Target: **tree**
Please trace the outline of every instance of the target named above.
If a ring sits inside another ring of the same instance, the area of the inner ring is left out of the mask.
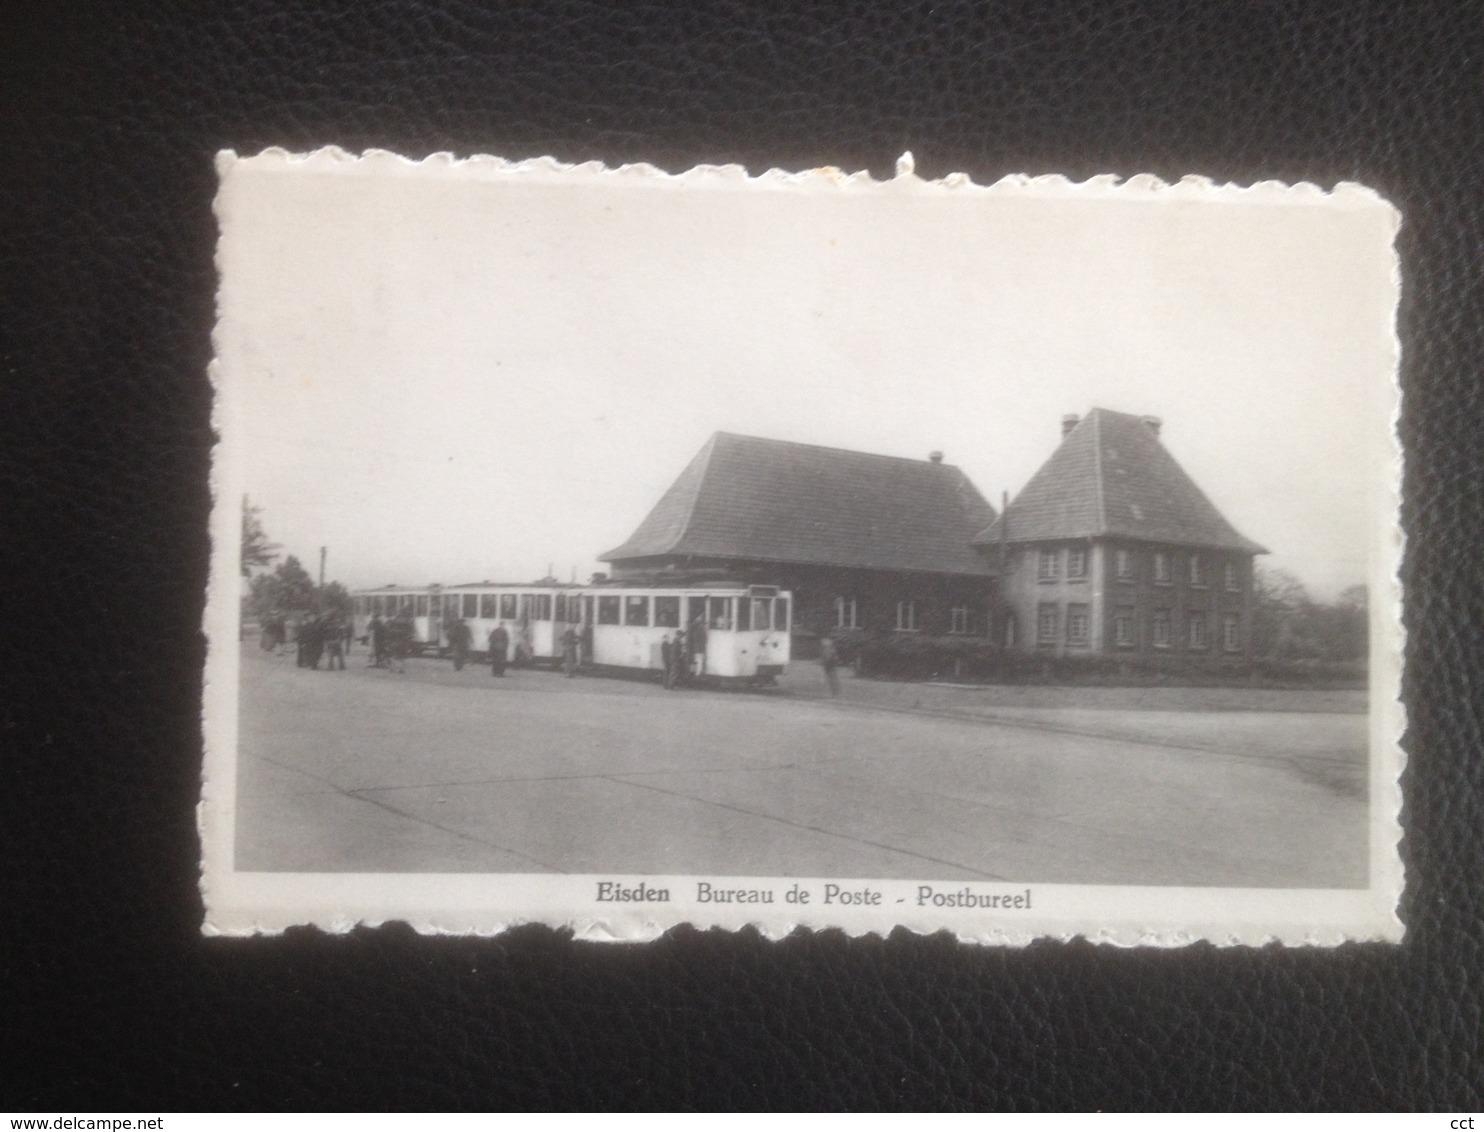
[[[244,577],[251,577],[254,569],[269,567],[277,557],[279,546],[269,541],[261,522],[261,508],[251,505],[245,495],[243,503],[240,574]]]
[[[1307,651],[1301,624],[1302,614],[1311,603],[1308,593],[1297,577],[1285,570],[1259,566],[1254,573],[1252,638],[1253,656],[1265,659],[1296,659]]]

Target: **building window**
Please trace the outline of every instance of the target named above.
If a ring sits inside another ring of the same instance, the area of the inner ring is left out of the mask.
[[[1054,581],[1060,576],[1060,550],[1050,548],[1042,548],[1039,553],[1038,578],[1042,581]]]
[[[1236,652],[1240,650],[1239,622],[1237,614],[1226,614],[1223,619],[1223,649],[1228,652]]]
[[[1055,645],[1058,641],[1058,624],[1059,620],[1057,606],[1053,603],[1039,603],[1038,608],[1038,643],[1042,645]]]
[[[835,629],[854,629],[859,627],[857,602],[855,597],[838,596],[834,599],[835,619]]]
[[[1169,555],[1163,552],[1155,552],[1153,556],[1153,571],[1155,584],[1166,585],[1170,584],[1171,580]]]
[[[676,596],[656,596],[654,600],[654,623],[656,627],[671,628],[677,628],[680,624],[680,598]]]
[[[1067,575],[1069,580],[1085,580],[1087,573],[1087,554],[1085,549],[1079,548],[1070,548],[1067,552]]]
[[[1188,636],[1189,648],[1193,650],[1204,650],[1207,646],[1207,620],[1204,613],[1191,613],[1189,617],[1189,631]]]
[[[972,625],[971,612],[969,606],[956,606],[950,610],[950,634],[966,635],[972,633]]]
[[[1226,589],[1230,591],[1238,591],[1240,588],[1239,573],[1236,562],[1232,561],[1227,561],[1224,567],[1224,584]]]
[[[598,610],[597,623],[601,625],[616,625],[620,624],[621,600],[617,595],[603,595],[598,598]],[[504,596],[502,594],[502,615],[503,617]]]
[[[1198,554],[1192,553],[1188,560],[1188,579],[1191,586],[1202,586],[1206,585],[1203,559]]]
[[[915,600],[897,602],[896,631],[914,631],[918,629]]]
[[[1170,615],[1168,611],[1161,610],[1153,612],[1152,621],[1152,644],[1157,648],[1170,648]]]
[[[1085,647],[1089,644],[1090,636],[1090,619],[1087,604],[1069,604],[1067,619],[1068,643],[1073,646]]]
[[[1117,549],[1115,553],[1115,568],[1117,579],[1129,582],[1133,577],[1133,564],[1131,551],[1124,549]]]
[[[1114,623],[1114,637],[1116,646],[1126,648],[1135,646],[1134,619],[1135,615],[1133,607],[1120,607],[1115,610]]]

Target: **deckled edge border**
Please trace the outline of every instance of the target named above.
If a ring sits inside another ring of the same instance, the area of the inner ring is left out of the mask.
[[[1311,182],[1256,181],[1246,186],[1192,174],[1170,183],[1152,174],[1098,174],[1078,183],[1061,174],[1008,174],[986,185],[959,171],[929,181],[918,177],[910,150],[897,159],[894,178],[878,180],[865,170],[849,173],[831,165],[792,173],[773,166],[754,176],[741,164],[699,164],[675,174],[643,161],[611,167],[600,161],[564,162],[550,156],[512,160],[482,153],[461,157],[441,150],[418,160],[375,147],[357,155],[333,144],[304,154],[272,146],[246,158],[227,148],[215,156],[219,189],[213,208],[222,232],[221,187],[230,169],[239,162],[272,160],[329,170],[443,170],[462,166],[541,179],[583,175],[611,184],[690,186],[817,187],[928,190],[1004,197],[1038,189],[1051,199],[1099,193],[1105,198],[1219,200],[1270,197],[1283,202],[1384,208],[1389,215],[1391,267],[1391,409],[1388,422],[1388,479],[1383,488],[1392,517],[1387,531],[1393,539],[1385,599],[1372,602],[1371,726],[1386,725],[1384,740],[1393,750],[1395,773],[1384,782],[1385,796],[1373,802],[1389,820],[1392,837],[1372,857],[1372,868],[1381,872],[1370,889],[1391,891],[1391,934],[1354,935],[1339,927],[1305,931],[1301,937],[1269,932],[1254,940],[1233,932],[1221,937],[1182,930],[1018,931],[996,928],[970,932],[944,927],[925,931],[902,923],[853,931],[842,925],[819,926],[791,921],[702,922],[693,917],[643,918],[619,931],[610,919],[583,915],[559,922],[514,916],[488,924],[460,924],[393,915],[378,919],[341,915],[290,922],[219,926],[212,921],[211,876],[206,854],[210,783],[207,773],[212,625],[217,590],[215,537],[202,628],[208,647],[203,672],[203,762],[196,816],[202,847],[198,885],[206,910],[201,930],[206,937],[237,938],[282,934],[292,927],[311,927],[334,934],[404,922],[420,934],[492,937],[536,923],[588,942],[647,943],[682,925],[698,930],[753,931],[774,942],[805,932],[841,931],[848,937],[950,934],[964,944],[1023,947],[1039,940],[1070,942],[1077,939],[1120,947],[1183,947],[1205,942],[1221,947],[1332,947],[1348,942],[1401,942],[1406,928],[1398,913],[1406,877],[1401,855],[1403,797],[1400,782],[1408,761],[1403,742],[1408,720],[1402,694],[1406,644],[1401,573],[1407,542],[1400,511],[1405,455],[1399,429],[1405,395],[1400,382],[1402,351],[1397,322],[1403,280],[1396,240],[1403,218],[1394,205],[1374,189],[1353,181],[1339,181],[1329,191]],[[223,322],[221,237],[215,255],[218,289],[208,377],[213,389],[212,429],[216,435],[210,477],[213,524],[223,506],[219,450],[224,426],[217,331]],[[1383,678],[1393,676],[1394,687],[1377,687]],[[1377,657],[1387,660],[1387,673],[1378,672]]]

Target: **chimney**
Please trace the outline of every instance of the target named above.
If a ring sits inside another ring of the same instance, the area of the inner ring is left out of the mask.
[[[1078,414],[1065,414],[1062,419],[1062,436],[1065,437],[1076,427],[1079,422],[1080,418]]]
[[[934,464],[941,464],[944,458],[944,453],[940,450],[935,450],[929,453],[929,461]]]
[[[1162,421],[1158,416],[1146,415],[1140,418],[1142,424],[1149,428],[1157,439],[1159,437]]]

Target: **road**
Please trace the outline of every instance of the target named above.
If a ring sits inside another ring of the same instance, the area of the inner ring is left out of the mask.
[[[783,692],[664,691],[658,684],[517,670],[497,681],[483,667],[454,672],[448,661],[409,661],[406,675],[371,669],[358,649],[347,672],[305,671],[248,643],[243,647],[236,868],[249,871],[531,872],[990,879],[1043,883],[1279,887],[1363,887],[1367,882],[1366,716],[1346,711],[1188,711],[986,705],[971,692],[848,680],[840,701],[824,696],[815,665],[796,665]]]

